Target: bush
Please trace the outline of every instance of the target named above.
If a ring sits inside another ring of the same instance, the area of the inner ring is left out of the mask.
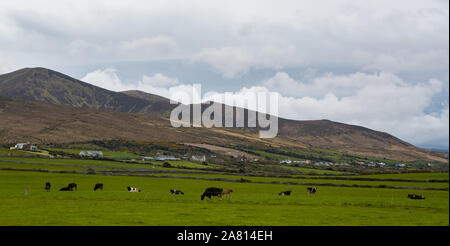
[[[164,162],[163,165],[163,167],[167,167],[168,168],[173,166],[169,163],[168,162]]]

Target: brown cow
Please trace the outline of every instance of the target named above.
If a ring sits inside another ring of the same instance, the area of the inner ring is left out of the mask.
[[[230,189],[228,190],[223,190],[222,195],[228,195],[228,200],[230,200],[231,196],[231,194],[232,190]]]

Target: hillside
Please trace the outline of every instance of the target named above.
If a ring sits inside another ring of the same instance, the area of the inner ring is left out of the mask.
[[[420,149],[391,135],[362,127],[324,120],[310,121],[299,121],[279,119],[279,136],[272,139],[259,139],[255,129],[247,128],[172,128],[167,117],[174,105],[170,105],[168,99],[138,91],[130,91],[119,93],[106,90],[69,77],[60,73],[41,68],[35,69],[24,69],[8,74],[0,75],[0,104],[0,142],[32,141],[38,143],[87,141],[99,139],[122,139],[142,141],[166,141],[196,143],[205,143],[224,146],[270,146],[294,149],[309,150],[317,148],[367,156],[409,161],[422,160],[448,162],[448,153],[444,153]]]
[[[160,107],[159,109],[158,104],[150,104],[147,100],[121,93],[110,91],[78,80],[58,72],[43,68],[25,68],[11,73],[0,75],[0,96],[31,101],[36,101],[62,105],[69,105],[74,107],[135,113],[144,113],[157,115],[166,114],[169,108]]]

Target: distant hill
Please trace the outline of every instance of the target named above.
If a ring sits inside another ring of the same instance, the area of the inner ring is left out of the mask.
[[[171,105],[168,99],[139,91],[113,92],[75,79],[60,73],[42,68],[25,68],[9,74],[0,75],[0,142],[31,141],[39,143],[86,141],[90,140],[121,139],[144,141],[166,141],[243,146],[247,145],[276,147],[305,150],[317,148],[367,156],[409,161],[422,160],[448,162],[448,153],[437,152],[421,149],[388,134],[359,126],[349,125],[328,120],[298,121],[279,118],[279,135],[272,139],[259,139],[255,128],[172,128],[168,119],[171,109],[176,105]],[[203,110],[208,105],[203,105]]]
[[[0,75],[0,96],[31,101],[36,101],[62,105],[69,105],[74,107],[113,111],[135,113],[143,113],[157,115],[167,115],[171,108],[162,105],[166,105],[157,102],[156,95],[154,101],[150,102],[146,99],[128,95],[124,93],[113,92],[78,80],[58,72],[43,68],[26,68],[11,73]]]

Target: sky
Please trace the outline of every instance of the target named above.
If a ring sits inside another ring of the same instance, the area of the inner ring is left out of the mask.
[[[303,120],[327,119],[340,122],[359,125],[388,133],[421,147],[449,149],[449,2],[445,0],[418,1],[414,0],[387,1],[383,0],[348,1],[342,0],[304,1],[295,0],[262,1],[105,1],[19,1],[0,1],[0,73],[6,73],[25,67],[44,67],[53,69],[89,83],[114,91],[135,89],[167,97],[174,91],[191,89],[194,83],[201,84],[203,92],[231,93],[238,97],[248,92],[264,91],[279,93],[279,115],[284,118]]]

